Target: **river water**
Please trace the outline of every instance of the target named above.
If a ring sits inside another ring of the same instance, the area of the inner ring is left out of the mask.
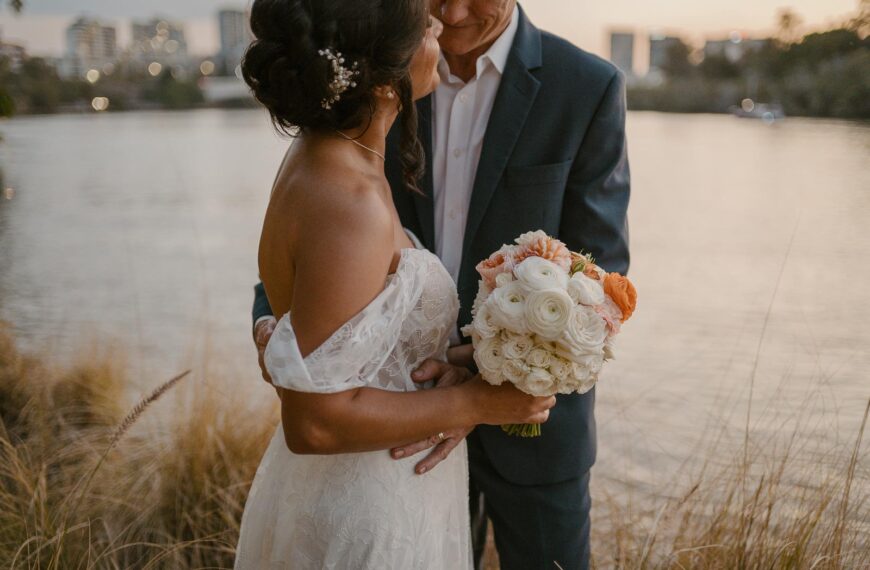
[[[598,477],[623,481],[662,481],[678,474],[685,460],[704,455],[717,434],[740,442],[747,417],[759,442],[797,421],[823,450],[847,446],[856,433],[870,389],[870,124],[794,119],[771,125],[724,116],[631,113],[628,120],[634,192],[630,212],[633,261],[631,275],[640,293],[639,309],[620,337],[617,360],[604,373],[598,392],[600,455]],[[184,113],[139,113],[17,118],[0,124],[3,195],[0,199],[0,319],[8,322],[23,346],[40,349],[51,360],[74,358],[98,346],[124,356],[139,391],[145,391],[178,370],[194,367],[221,378],[228,398],[271,396],[259,378],[250,336],[250,314],[259,228],[273,177],[288,143],[273,133],[266,117],[258,111],[207,111]]]

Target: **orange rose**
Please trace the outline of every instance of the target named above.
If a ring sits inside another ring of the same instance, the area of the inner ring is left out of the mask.
[[[541,236],[533,239],[526,244],[520,246],[514,255],[514,264],[517,265],[527,258],[532,257],[540,257],[550,261],[561,267],[566,271],[570,270],[572,263],[572,255],[563,242],[547,236]]]
[[[605,276],[604,285],[604,291],[620,309],[623,315],[622,322],[627,321],[632,315],[636,307],[637,297],[637,293],[635,288],[631,282],[625,277],[617,273],[610,273]]]

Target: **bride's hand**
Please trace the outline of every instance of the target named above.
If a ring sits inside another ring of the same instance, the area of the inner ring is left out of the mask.
[[[481,376],[477,375],[463,386],[469,393],[473,408],[479,416],[478,423],[489,425],[520,424],[543,424],[549,419],[550,410],[556,405],[556,396],[542,397],[537,397],[529,395],[521,391],[511,384],[506,382],[500,386],[493,386],[484,381]]]
[[[474,426],[446,431],[421,441],[391,450],[391,456],[395,459],[399,459],[412,456],[428,449],[433,449],[426,457],[415,466],[415,472],[420,475],[429,471],[446,459],[449,455],[472,430]],[[473,376],[470,370],[463,366],[455,364],[448,351],[449,363],[430,359],[424,362],[417,370],[412,373],[412,380],[417,383],[423,383],[435,380],[437,389],[461,384],[468,381]]]

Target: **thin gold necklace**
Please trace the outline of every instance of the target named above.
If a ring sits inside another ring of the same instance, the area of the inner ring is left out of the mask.
[[[335,132],[345,139],[362,148],[376,155],[385,161],[385,156],[379,152],[369,147],[350,137],[341,131],[335,128]]]

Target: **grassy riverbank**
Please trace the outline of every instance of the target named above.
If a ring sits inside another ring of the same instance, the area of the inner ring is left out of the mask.
[[[127,402],[128,379],[117,351],[92,351],[77,364],[56,368],[16,349],[13,338],[0,331],[0,565],[14,569],[230,568],[247,489],[277,420],[276,411],[233,409],[214,395],[209,379],[193,374],[176,379],[155,392],[156,402]],[[859,457],[857,440],[826,460],[826,468],[808,469],[794,460],[804,443],[795,436],[785,448],[757,449],[738,454],[730,465],[704,469],[680,488],[666,488],[644,508],[628,503],[617,489],[596,488],[594,555],[596,568],[695,568],[854,569],[870,567],[869,529],[870,507],[854,481],[868,476],[866,458]]]

